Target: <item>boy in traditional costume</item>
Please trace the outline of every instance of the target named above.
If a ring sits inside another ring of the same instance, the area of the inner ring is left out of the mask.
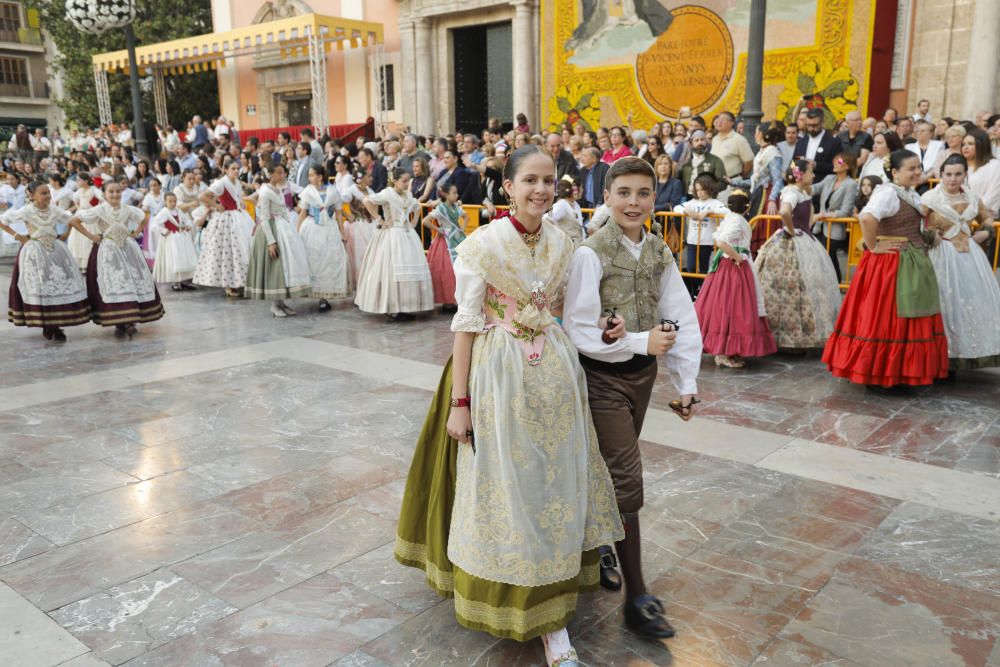
[[[615,544],[626,586],[625,623],[634,633],[651,638],[670,638],[674,634],[659,600],[647,591],[641,568],[641,542],[638,512],[643,504],[642,464],[638,441],[658,369],[657,357],[665,355],[669,377],[682,396],[669,406],[686,421],[692,416],[703,342],[693,305],[671,253],[654,224],[652,233],[646,233],[645,224],[654,210],[656,179],[651,165],[639,158],[626,157],[614,162],[606,177],[605,201],[611,211],[610,221],[574,251],[564,307],[564,327],[578,350],[586,374],[590,407],[600,446],[615,485],[617,505],[625,528],[625,538]],[[602,552],[602,586],[616,590],[621,586],[610,547]]]

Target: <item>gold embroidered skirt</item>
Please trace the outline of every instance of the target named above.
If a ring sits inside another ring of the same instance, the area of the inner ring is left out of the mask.
[[[400,563],[423,570],[429,585],[443,597],[454,597],[457,621],[467,628],[484,631],[498,637],[526,641],[545,633],[565,627],[575,612],[579,592],[596,590],[599,585],[599,558],[596,549],[581,553],[581,567],[577,577],[548,585],[533,587],[511,585],[477,578],[451,563],[447,556],[448,539],[454,499],[458,448],[462,445],[447,435],[446,425],[450,410],[452,362],[449,358],[417,444],[406,485],[397,533],[395,556]]]

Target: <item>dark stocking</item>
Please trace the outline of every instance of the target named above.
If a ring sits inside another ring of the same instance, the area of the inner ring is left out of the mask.
[[[647,590],[642,571],[641,554],[641,539],[639,519],[638,513],[621,514],[625,530],[625,539],[614,543],[617,553],[626,589],[626,601],[630,601],[636,597],[645,594]]]

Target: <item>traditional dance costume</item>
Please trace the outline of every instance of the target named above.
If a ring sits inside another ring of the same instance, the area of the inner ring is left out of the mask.
[[[943,239],[928,252],[934,268],[939,291],[941,311],[948,342],[949,365],[955,369],[971,369],[1000,365],[1000,286],[992,272],[989,260],[981,248],[972,238],[971,223],[974,219],[986,224],[992,223],[992,216],[978,197],[965,188],[954,200],[939,186],[921,196],[922,203],[929,209],[928,228],[937,230]]]
[[[141,246],[149,264],[153,267],[157,253],[157,245],[160,239],[158,234],[153,233],[152,226],[152,221],[163,208],[165,204],[163,192],[156,196],[150,192],[145,195],[140,206],[149,216],[150,222],[144,235]]]
[[[547,215],[549,221],[569,236],[575,246],[579,246],[584,240],[582,210],[578,203],[564,198],[556,201],[551,210]]]
[[[298,229],[306,247],[311,278],[311,297],[321,299],[342,298],[349,294],[349,270],[347,252],[336,215],[341,205],[341,199],[335,186],[329,184],[321,191],[311,184],[300,195],[299,208],[308,214]]]
[[[400,563],[425,570],[429,586],[444,596],[454,596],[457,621],[466,627],[521,641],[564,628],[575,611],[579,591],[596,589],[599,579],[597,547],[623,538],[612,485],[590,418],[585,377],[575,348],[549,312],[562,301],[573,248],[567,237],[545,222],[537,234],[525,234],[519,224],[505,217],[475,231],[459,248],[455,268],[459,304],[452,331],[476,333],[468,378],[476,450],[449,437],[446,430],[452,386],[450,360],[447,364],[415,451],[402,504],[395,554]]]
[[[639,438],[658,370],[657,358],[648,354],[649,332],[667,318],[677,324],[677,340],[665,356],[669,375],[679,394],[696,394],[702,347],[702,341],[695,312],[670,249],[659,235],[646,232],[637,244],[625,235],[620,225],[611,220],[577,249],[572,259],[564,309],[564,327],[579,353],[589,392],[589,404],[601,452],[614,484],[617,506],[625,525],[625,540],[617,545],[620,559],[629,572],[641,576],[639,512],[645,501]],[[630,593],[624,616],[628,625],[645,626],[636,616],[639,608],[660,604],[653,595]],[[627,335],[606,345],[599,319],[611,311],[624,320]],[[658,636],[672,636],[672,630],[660,617],[662,606],[655,616],[665,626]]]
[[[209,189],[215,194],[224,210],[212,212],[208,222],[201,234],[201,248],[192,282],[200,285],[236,289],[246,285],[250,246],[250,232],[253,228],[253,221],[243,208],[241,185],[224,177],[214,182]]]
[[[44,327],[63,327],[88,323],[91,318],[87,289],[77,263],[65,243],[59,240],[58,225],[67,223],[73,217],[63,209],[52,205],[45,211],[41,211],[30,203],[17,210],[4,212],[0,220],[9,226],[21,222],[30,238],[19,250],[14,262],[8,300],[8,318],[15,326]]]
[[[913,191],[891,183],[877,186],[861,215],[869,214],[878,221],[878,240],[888,251],[876,253],[866,249],[851,282],[834,330],[825,348],[823,359],[832,374],[856,383],[887,386],[931,384],[935,379],[946,377],[948,368],[948,347],[940,310],[937,282],[933,266],[926,254],[926,244],[921,234],[921,198]]]
[[[402,195],[391,187],[367,198],[369,203],[383,207],[386,219],[375,233],[365,254],[359,277],[355,302],[362,311],[370,313],[393,314],[425,311],[434,309],[434,291],[427,260],[421,242],[410,222],[410,214],[420,206],[409,191]]]
[[[754,158],[749,186],[751,194],[749,217],[753,218],[766,213],[767,204],[772,201],[778,203],[784,184],[782,169],[782,158],[777,146],[769,145],[762,148]],[[756,255],[760,248],[770,236],[770,230],[781,225],[780,221],[761,220],[757,222],[752,232],[749,248],[752,256]]]
[[[256,211],[259,224],[254,236],[246,282],[246,296],[251,299],[274,300],[309,296],[311,291],[309,259],[303,240],[296,232],[281,194],[271,184],[265,184],[259,189]],[[278,256],[272,259],[267,248],[273,244],[278,244]]]
[[[192,278],[198,261],[193,238],[190,232],[192,226],[189,216],[178,208],[173,209],[161,208],[150,223],[146,236],[161,239],[155,243],[157,249],[153,270],[153,280],[158,283],[179,283]]]
[[[460,226],[462,209],[458,206],[441,201],[429,215],[439,223],[437,234],[428,251],[427,258],[432,280],[435,304],[457,305],[455,293],[456,284],[453,265],[457,254],[457,247],[467,236]]]
[[[362,203],[364,198],[370,198],[375,196],[375,192],[370,189],[363,189],[358,184],[350,187],[350,210],[354,220],[345,223],[345,233],[347,237],[347,248],[354,284],[358,285],[360,278],[360,273],[366,252],[378,226],[381,222],[380,218],[373,218],[370,212]]]
[[[90,239],[74,229],[71,229],[67,242],[70,251],[82,271],[86,269],[93,244]],[[77,208],[76,215],[82,221],[85,219],[81,216],[83,212],[100,204],[103,200],[102,192],[95,186],[80,187],[74,194],[73,198]],[[98,234],[99,230],[96,223],[83,222],[85,228],[92,234]]]
[[[123,206],[115,209],[106,201],[97,206],[77,213],[83,222],[96,228],[103,237],[100,243],[93,246],[87,268],[86,276],[93,321],[101,326],[127,325],[155,321],[164,316],[164,310],[150,271],[141,250],[129,231],[130,225],[140,224],[145,218],[143,211],[135,207]]]
[[[738,265],[720,249],[713,254],[706,278],[695,307],[706,352],[715,355],[753,357],[765,356],[777,352],[777,346],[767,318],[763,294],[749,247],[752,241],[752,230],[743,216],[729,212],[712,235],[716,243],[725,242],[744,258]]]
[[[823,347],[832,331],[842,299],[835,271],[825,248],[813,236],[810,230],[812,206],[810,194],[793,185],[783,188],[781,195],[782,206],[791,205],[795,234],[791,237],[783,228],[774,233],[761,249],[755,261],[769,323],[778,347],[804,349]]]

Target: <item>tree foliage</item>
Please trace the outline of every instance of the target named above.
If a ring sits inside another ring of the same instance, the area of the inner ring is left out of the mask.
[[[26,5],[39,11],[43,30],[51,37],[59,53],[53,66],[63,73],[64,96],[56,101],[66,114],[67,122],[84,128],[99,125],[99,119],[91,56],[98,53],[126,49],[124,30],[111,30],[100,35],[82,33],[66,19],[65,0],[27,0]],[[137,17],[133,24],[138,46],[212,32],[211,0],[136,0]],[[181,126],[195,114],[209,116],[220,113],[216,72],[211,71],[166,77],[166,92],[168,116],[171,122]],[[113,122],[133,122],[128,74],[119,72],[107,74]],[[151,74],[147,72],[147,77],[140,78],[147,131],[151,136],[155,118]]]

